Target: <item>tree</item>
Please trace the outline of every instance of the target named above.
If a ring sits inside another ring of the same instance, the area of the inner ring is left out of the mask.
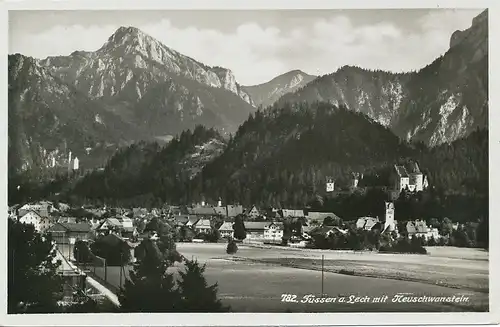
[[[442,235],[446,236],[450,236],[453,231],[453,226],[452,221],[448,218],[446,217],[442,220],[441,225],[441,231]]]
[[[236,253],[238,249],[236,242],[231,238],[228,239],[228,244],[226,249],[226,253],[231,255]]]
[[[286,246],[293,235],[292,226],[292,222],[290,218],[287,218],[283,223],[283,229],[282,244]]]
[[[431,218],[429,221],[429,225],[433,227],[434,228],[439,228],[440,224],[437,218]]]
[[[144,231],[149,232],[155,231],[159,236],[160,235],[166,234],[170,232],[172,228],[168,224],[156,217],[153,217],[147,224],[144,230]]]
[[[486,249],[489,249],[489,225],[488,218],[483,218],[479,224],[478,228],[477,229],[477,237],[478,245]]]
[[[335,217],[335,218],[328,216],[323,221],[323,225],[326,226],[339,226],[341,225],[341,221],[339,217]]]
[[[204,276],[205,266],[199,266],[197,262],[185,261],[185,271],[179,271],[180,278],[176,284],[173,274],[166,270],[173,264],[165,259],[155,242],[151,240],[144,240],[138,248],[141,253],[141,258],[134,265],[134,269],[130,273],[130,279],[126,280],[124,287],[120,290],[119,297],[122,312],[219,312],[228,311],[217,298],[217,284],[208,286]]]
[[[235,221],[233,225],[234,232],[234,236],[236,239],[243,240],[246,238],[246,230],[244,224],[243,217],[240,215],[239,215],[235,217]]]
[[[77,240],[75,243],[73,251],[73,255],[74,257],[78,263],[84,263],[92,261],[92,252],[91,252],[87,242],[81,240]]]
[[[221,236],[219,230],[215,228],[213,228],[205,235],[204,239],[209,242],[216,243],[220,240]]]
[[[60,260],[54,261],[56,255],[56,251],[53,246],[50,236],[43,236],[36,232],[33,225],[28,225],[13,221],[9,218],[8,223],[8,313],[51,313],[60,311],[56,302],[62,298],[62,282],[61,278],[57,273],[57,267],[61,264]]]
[[[157,242],[158,247],[164,259],[171,263],[182,260],[182,258],[176,248],[175,240],[173,235],[169,233],[160,236]]]
[[[182,242],[191,242],[195,234],[192,229],[186,226],[181,226],[179,230],[179,240]]]
[[[205,265],[201,266],[195,261],[185,260],[185,271],[180,271],[181,280],[179,282],[179,292],[181,296],[181,307],[183,312],[226,312],[230,309],[222,305],[222,304],[217,297],[217,283],[210,286],[209,287],[203,274],[205,270]]]
[[[120,309],[124,312],[178,312],[180,309],[180,295],[175,286],[174,276],[170,273],[167,273],[168,263],[162,257],[159,250],[151,240],[145,240],[146,243],[140,248],[143,252],[140,260],[134,264],[134,268],[130,273],[130,278],[125,281],[124,287],[120,290],[119,299],[121,305]]]
[[[130,262],[131,256],[129,244],[117,236],[113,234],[109,234],[96,240],[91,246],[91,250],[94,255],[107,259],[106,260],[107,265],[114,266],[121,266]]]

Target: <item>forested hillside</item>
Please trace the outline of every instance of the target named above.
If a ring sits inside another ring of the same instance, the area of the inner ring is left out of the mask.
[[[207,129],[198,125],[193,131],[188,130],[182,133],[163,148],[155,143],[142,143],[125,148],[112,157],[104,170],[93,172],[81,180],[69,194],[77,200],[98,203],[144,206],[160,205],[166,201],[185,202],[191,180],[194,174],[208,161],[212,160],[212,156],[218,155],[224,146],[224,141],[218,132],[213,129]]]

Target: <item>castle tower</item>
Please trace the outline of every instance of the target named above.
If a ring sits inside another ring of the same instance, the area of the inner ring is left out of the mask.
[[[394,203],[392,202],[385,202],[385,219],[384,230],[390,231],[391,232],[396,230],[396,225],[394,213]]]
[[[72,153],[73,152],[69,151],[68,160],[68,172],[70,172],[72,167],[71,168],[72,160]]]
[[[326,192],[333,192],[335,188],[335,181],[331,178],[327,178],[326,185]]]
[[[222,207],[222,201],[220,197],[217,204],[218,207]]]
[[[79,168],[79,160],[76,156],[73,161],[72,167],[73,165],[73,170],[78,170]]]

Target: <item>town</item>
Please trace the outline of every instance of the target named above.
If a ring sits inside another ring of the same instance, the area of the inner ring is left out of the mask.
[[[187,206],[168,205],[158,208],[126,208],[86,206],[77,206],[60,202],[42,201],[14,205],[9,208],[9,218],[13,221],[32,226],[37,233],[50,236],[59,260],[64,263],[59,268],[61,276],[65,276],[66,290],[64,301],[70,304],[81,300],[81,295],[75,298],[75,290],[92,290],[92,298],[106,299],[118,307],[117,295],[127,279],[132,265],[144,255],[141,245],[146,241],[154,243],[168,235],[172,242],[176,242],[179,255],[195,257],[204,246],[211,251],[213,243],[227,244],[227,251],[221,250],[220,254],[238,255],[238,247],[249,247],[265,253],[269,247],[274,248],[368,251],[376,253],[403,253],[426,254],[425,246],[437,246],[454,245],[462,239],[470,239],[477,230],[478,224],[473,225],[454,222],[450,218],[426,220],[417,217],[413,220],[398,222],[395,218],[395,203],[389,200],[382,203],[385,209],[383,216],[360,216],[353,220],[344,219],[333,212],[312,211],[306,208],[264,208],[254,205],[246,208],[238,204],[226,204],[220,199],[215,203],[203,202]],[[394,185],[389,192],[388,198],[397,198],[403,190],[412,194],[423,191],[429,186],[416,162],[409,165],[394,165]],[[326,195],[335,196],[335,181],[329,177],[325,183]],[[363,174],[353,173],[350,190],[357,189]],[[192,253],[187,244],[192,244],[197,249]]]

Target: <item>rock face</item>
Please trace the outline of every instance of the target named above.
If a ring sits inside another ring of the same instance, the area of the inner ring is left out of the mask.
[[[276,77],[267,83],[251,86],[244,86],[244,90],[249,94],[256,105],[266,107],[271,105],[284,95],[290,93],[292,93],[304,86],[316,78],[316,76],[309,75],[299,70],[294,70]]]
[[[295,93],[288,94],[281,98],[279,102],[326,101],[337,104],[344,104],[352,110],[364,113],[381,124],[390,128],[399,136],[407,140],[420,141],[432,146],[451,141],[469,134],[477,128],[488,127],[488,13],[485,11],[474,19],[471,27],[464,31],[457,31],[451,37],[449,50],[429,65],[415,73],[397,74],[380,71],[371,71],[355,67],[346,66],[331,74],[319,77]]]
[[[192,129],[199,124],[216,128],[224,132],[233,132],[254,110],[251,99],[238,83],[230,70],[219,67],[211,68],[171,49],[135,28],[121,26],[100,49],[94,52],[75,51],[69,56],[50,57],[43,60],[39,60],[18,55],[9,56],[9,136],[13,141],[8,144],[13,156],[9,156],[14,171],[24,171],[43,164],[37,160],[32,160],[30,153],[44,151],[46,143],[50,143],[52,151],[90,152],[85,149],[108,143],[117,146],[123,142],[164,138],[177,134],[186,129]],[[34,121],[48,117],[54,126],[35,126]],[[80,166],[90,168],[96,165],[82,160]],[[53,133],[55,126],[64,126],[64,132]],[[111,148],[96,161],[101,162],[107,158]],[[35,144],[42,144],[40,150],[34,150]],[[69,123],[57,125],[65,119]]]
[[[167,135],[174,135],[186,129],[193,128],[198,124],[217,128],[225,132],[234,131],[253,109],[250,97],[243,91],[230,70],[219,67],[211,68],[167,47],[148,35],[133,27],[120,27],[100,49],[94,52],[75,52],[67,57],[50,57],[39,62],[56,76],[92,99],[98,100],[127,123],[138,125],[146,130],[149,137],[163,137]]]
[[[9,71],[8,82],[9,80],[8,131],[9,172],[36,170],[56,166],[66,166],[70,150],[80,159],[81,163],[94,165],[101,163],[102,153],[112,153],[117,146],[136,136],[136,127],[124,123],[113,114],[105,110],[101,104],[88,99],[85,95],[80,93],[73,87],[62,82],[54,76],[35,59],[19,55],[13,55],[8,58]]]
[[[171,74],[186,78],[214,88],[222,88],[239,96],[251,105],[251,100],[246,93],[240,91],[240,87],[231,71],[220,67],[212,68],[196,61],[164,45],[152,37],[133,27],[120,27],[97,52],[74,52],[68,57],[49,57],[40,63],[50,68],[56,75],[70,84],[73,84],[86,93],[96,98],[117,96],[130,88],[130,84],[134,84],[134,72],[140,69],[150,71],[158,78],[162,78],[166,74]],[[137,97],[141,97],[143,93],[143,88],[149,86],[140,84],[136,86]],[[221,70],[226,72],[220,75]]]

